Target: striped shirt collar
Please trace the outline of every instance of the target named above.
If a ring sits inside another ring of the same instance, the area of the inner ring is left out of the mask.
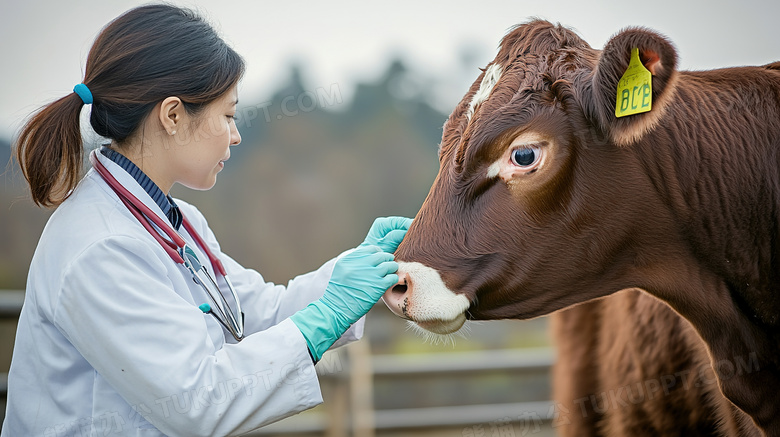
[[[177,231],[182,223],[183,217],[178,207],[170,195],[166,195],[146,174],[131,161],[120,153],[103,145],[99,152],[114,162],[130,174],[158,205],[174,227]]]

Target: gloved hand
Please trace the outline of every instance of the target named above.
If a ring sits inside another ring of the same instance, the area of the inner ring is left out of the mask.
[[[303,334],[306,340],[313,358],[318,361],[326,350],[354,323],[369,311],[386,290],[398,282],[398,265],[393,260],[393,255],[382,251],[379,247],[371,245],[362,245],[336,262],[331,278],[322,297],[291,316],[292,320]]]
[[[388,253],[394,253],[400,243],[403,239],[413,220],[405,217],[383,217],[375,219],[364,241],[360,246],[373,245],[379,246],[384,251]]]

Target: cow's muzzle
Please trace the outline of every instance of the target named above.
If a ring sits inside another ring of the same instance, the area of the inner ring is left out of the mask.
[[[414,322],[423,329],[438,334],[448,334],[459,330],[466,320],[466,312],[470,304],[466,297],[455,293],[447,288],[437,271],[419,263],[413,263],[399,262],[399,283],[384,293],[383,300],[390,310],[398,316]]]

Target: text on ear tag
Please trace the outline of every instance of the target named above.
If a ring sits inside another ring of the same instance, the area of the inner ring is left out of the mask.
[[[629,65],[626,71],[621,78],[617,87],[617,98],[615,114],[618,118],[624,116],[647,112],[651,110],[652,104],[652,74],[644,66],[639,57],[639,52],[638,48],[633,48]]]

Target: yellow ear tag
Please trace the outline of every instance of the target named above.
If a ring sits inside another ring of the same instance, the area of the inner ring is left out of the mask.
[[[640,59],[638,48],[633,48],[629,65],[626,71],[618,83],[616,108],[615,113],[616,117],[621,117],[650,111],[652,106],[652,74],[645,68]]]

